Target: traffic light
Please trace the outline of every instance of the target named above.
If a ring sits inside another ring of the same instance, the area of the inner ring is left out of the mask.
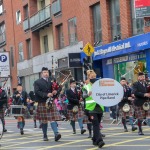
[[[84,74],[86,75],[87,70],[91,70],[92,69],[90,56],[85,56],[87,57],[83,58],[83,62]]]

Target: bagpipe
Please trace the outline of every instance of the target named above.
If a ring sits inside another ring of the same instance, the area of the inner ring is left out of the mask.
[[[70,77],[72,77],[71,72],[66,76],[65,77],[64,79],[63,79],[61,84],[59,84],[55,81],[52,82],[52,91],[57,91],[56,95],[53,95],[53,97],[49,97],[46,101],[46,108],[49,109],[53,108],[53,102],[55,98],[57,98],[60,93],[63,89],[64,88],[64,84],[67,82]]]

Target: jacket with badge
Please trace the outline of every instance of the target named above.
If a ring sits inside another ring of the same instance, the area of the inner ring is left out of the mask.
[[[122,101],[121,99],[121,103],[120,101],[118,105],[119,107],[123,107],[126,103],[130,105],[132,104],[130,100],[127,99],[130,97],[131,97],[131,88],[127,86],[122,87],[124,88],[124,95]]]

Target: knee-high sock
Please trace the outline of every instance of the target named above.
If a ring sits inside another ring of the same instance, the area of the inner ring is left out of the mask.
[[[75,121],[71,120],[71,122],[70,123],[74,132],[76,131],[75,126]]]
[[[2,121],[3,129],[5,129],[5,121],[3,117],[1,120]]]
[[[58,133],[58,125],[56,121],[50,123],[51,125],[51,127],[54,133],[54,135],[57,135]]]
[[[138,122],[139,132],[142,132],[142,120],[138,119]]]
[[[42,123],[42,129],[44,137],[47,137],[47,130],[48,124],[46,123]]]
[[[126,119],[122,118],[122,123],[124,127],[124,129],[127,129],[126,124]]]
[[[129,117],[129,121],[131,126],[134,127],[133,121],[133,117]]]
[[[81,130],[83,129],[83,118],[79,118],[81,119],[78,119],[78,123]]]

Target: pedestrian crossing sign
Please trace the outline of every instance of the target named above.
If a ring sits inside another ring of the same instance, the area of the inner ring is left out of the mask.
[[[87,56],[91,56],[93,52],[94,54],[94,50],[95,51],[93,46],[89,43],[87,43],[83,49],[83,51]]]

